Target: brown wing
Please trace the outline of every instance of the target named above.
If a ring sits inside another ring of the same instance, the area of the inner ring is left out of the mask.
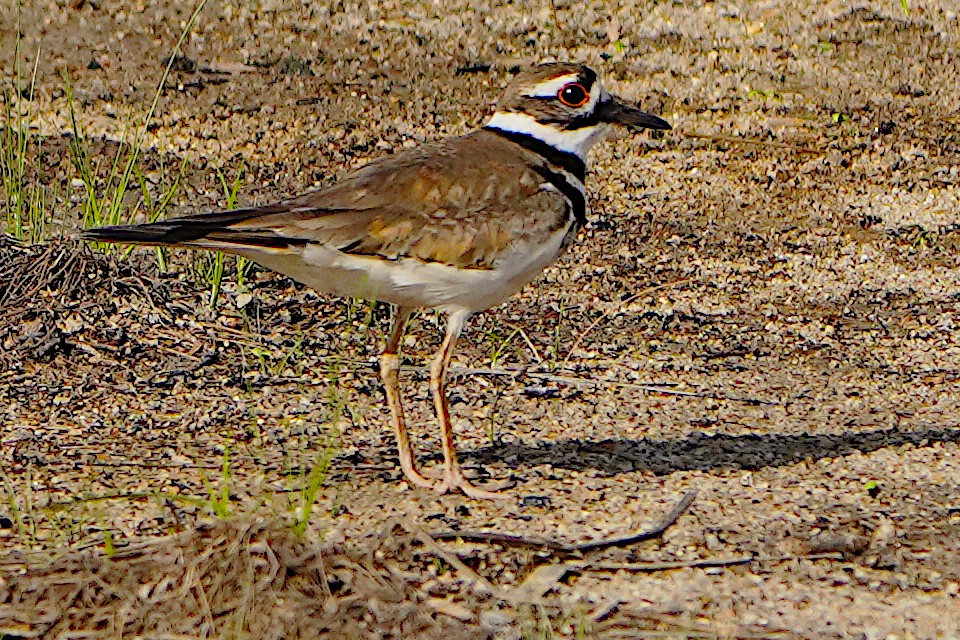
[[[510,244],[518,242],[538,242],[568,223],[567,200],[557,192],[543,189],[544,180],[509,146],[498,137],[482,131],[380,160],[327,189],[284,202],[288,210],[250,218],[231,225],[230,230],[261,233],[268,231],[284,239],[330,244],[347,253],[376,255],[391,259],[410,257],[462,267],[489,268]]]
[[[558,191],[541,188],[545,182],[513,144],[483,130],[380,159],[330,187],[269,206],[173,219],[147,225],[94,230],[87,235],[92,239],[153,244],[172,244],[244,251],[259,248],[274,251],[292,250],[313,243],[327,244],[348,253],[382,256],[388,259],[410,257],[466,268],[491,268],[510,245],[538,244],[569,223],[568,202]]]

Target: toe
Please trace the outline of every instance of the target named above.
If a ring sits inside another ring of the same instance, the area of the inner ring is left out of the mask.
[[[512,497],[510,494],[500,493],[480,488],[472,484],[466,479],[462,473],[452,472],[454,473],[446,472],[443,478],[434,488],[440,493],[458,490],[471,498],[479,500],[508,499]],[[510,481],[495,484],[495,489],[501,489],[513,486]]]

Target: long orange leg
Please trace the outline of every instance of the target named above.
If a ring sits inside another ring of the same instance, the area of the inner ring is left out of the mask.
[[[433,397],[437,418],[440,425],[444,459],[444,468],[443,477],[435,487],[438,492],[443,493],[458,489],[468,496],[477,499],[505,498],[510,496],[477,488],[468,482],[463,473],[458,461],[453,439],[453,433],[446,394],[446,374],[458,338],[470,315],[467,311],[456,311],[449,314],[444,338],[439,350],[431,365],[430,387]]]
[[[417,487],[433,488],[435,483],[425,477],[416,469],[414,456],[406,426],[399,387],[399,371],[400,363],[399,350],[406,323],[413,311],[411,308],[397,306],[392,325],[384,351],[380,355],[380,371],[385,390],[386,399],[391,412],[391,422],[396,436],[399,456],[402,470],[407,480]]]

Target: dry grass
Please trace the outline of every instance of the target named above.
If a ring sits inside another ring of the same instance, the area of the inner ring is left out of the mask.
[[[74,348],[67,340],[73,329],[57,321],[80,308],[90,308],[90,295],[118,296],[131,295],[150,301],[169,296],[167,283],[148,280],[137,267],[136,261],[121,260],[118,256],[98,255],[73,238],[53,238],[43,245],[26,245],[8,235],[0,236],[0,342],[3,346],[0,356],[0,363],[6,364],[8,372],[16,370],[14,362],[21,358],[46,358],[65,348]],[[102,321],[109,314],[109,310],[96,309],[95,318]],[[98,322],[92,326],[98,333],[107,328]]]
[[[686,638],[716,638],[718,633],[684,615],[657,613],[614,599],[586,609],[550,595],[566,572],[563,564],[542,565],[547,571],[530,571],[526,580],[512,591],[493,587],[460,560],[444,563],[454,553],[440,548],[416,526],[391,521],[363,540],[352,540],[348,546],[324,544],[294,535],[287,522],[266,518],[241,517],[204,523],[181,534],[137,540],[106,554],[102,548],[71,549],[55,557],[48,552],[15,551],[0,559],[0,635],[5,638],[255,638],[259,640],[334,637],[349,639],[390,638],[446,639],[589,637],[622,638],[651,637]],[[744,627],[724,638],[795,638],[788,631]],[[472,564],[470,549],[457,549]]]
[[[0,566],[0,635],[7,638],[122,637],[179,638],[185,637],[278,639],[331,637],[354,638],[477,638],[486,636],[477,625],[438,615],[423,590],[420,575],[397,570],[397,558],[410,553],[411,536],[392,536],[389,532],[365,548],[352,545],[349,551],[296,537],[286,523],[266,519],[236,518],[201,525],[182,534],[133,542],[108,556],[100,549],[73,550],[56,557],[20,552],[6,555]]]

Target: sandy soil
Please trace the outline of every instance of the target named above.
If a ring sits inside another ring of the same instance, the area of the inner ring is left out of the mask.
[[[688,637],[960,638],[960,260],[960,22],[953,2],[850,2],[504,4],[383,2],[372,6],[266,1],[213,3],[203,11],[176,70],[146,140],[146,180],[161,192],[166,172],[190,162],[172,213],[222,205],[217,169],[244,168],[240,203],[263,202],[325,183],[381,154],[479,125],[517,65],[553,58],[588,61],[615,92],[669,118],[676,129],[662,137],[624,135],[598,149],[589,178],[593,222],[566,257],[513,300],[476,318],[455,360],[453,404],[463,458],[483,477],[514,480],[513,499],[488,504],[410,489],[401,480],[374,364],[389,310],[329,299],[266,272],[254,274],[248,298],[231,283],[214,313],[182,254],[161,274],[151,251],[137,250],[126,260],[95,255],[66,239],[33,250],[4,243],[0,372],[5,510],[0,540],[7,553],[89,547],[102,555],[105,529],[118,547],[193,527],[210,516],[210,493],[228,486],[231,512],[294,518],[310,467],[333,455],[311,522],[312,539],[347,550],[379,548],[384,527],[399,522],[428,531],[495,531],[583,542],[653,526],[691,488],[700,492],[692,505],[659,540],[589,555],[590,563],[682,562],[757,556],[744,565],[635,572],[581,568],[553,581],[540,614],[503,613],[467,587],[451,593],[421,579],[418,591],[457,602],[435,614],[481,636],[572,637],[644,637],[649,632]],[[21,27],[26,60],[42,50],[31,124],[45,140],[30,177],[54,190],[58,229],[75,229],[83,193],[69,159],[67,71],[84,128],[105,173],[125,126],[146,111],[165,63],[190,12],[178,3],[24,1]],[[428,312],[414,323],[404,378],[425,464],[439,459],[422,366],[438,342],[437,317]],[[443,543],[500,590],[557,559],[531,550]],[[15,11],[0,6],[0,65],[12,75]],[[421,577],[438,570],[429,559],[391,547],[399,565]],[[3,576],[7,605],[32,566],[19,555]],[[142,193],[129,193],[129,209],[138,212]]]

